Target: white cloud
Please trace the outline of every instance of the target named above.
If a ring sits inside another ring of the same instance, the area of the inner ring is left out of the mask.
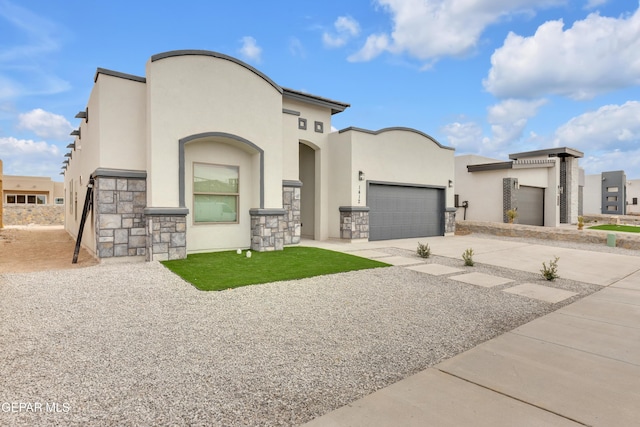
[[[255,38],[248,36],[241,38],[242,46],[239,50],[240,55],[246,60],[255,62],[260,64],[261,60],[262,48],[258,46],[257,42]]]
[[[537,97],[550,93],[567,96],[573,99],[587,99],[601,93],[634,85],[640,84],[640,62],[637,57],[640,50],[640,8],[633,15],[617,18],[603,17],[596,13],[591,14],[584,20],[575,22],[571,28],[563,30],[564,25],[562,21],[549,21],[541,25],[532,37],[523,37],[510,32],[502,46],[494,52],[491,59],[492,67],[483,83],[488,91],[500,98],[515,97]]]
[[[366,41],[364,47],[354,54],[348,57],[348,61],[353,62],[366,62],[376,57],[383,51],[388,49],[390,42],[386,34],[369,35]]]
[[[306,57],[306,52],[302,43],[299,38],[292,37],[289,41],[289,50],[292,56],[304,58]]]
[[[3,174],[10,175],[45,176],[50,176],[54,179],[58,179],[62,160],[60,149],[55,145],[42,141],[36,141],[28,139],[18,139],[14,137],[0,137],[0,157],[3,161]]]
[[[588,0],[585,6],[583,7],[586,9],[593,9],[599,6],[606,4],[608,0]]]
[[[50,139],[59,140],[70,139],[69,135],[73,128],[71,124],[63,116],[45,111],[41,109],[35,109],[27,113],[20,114],[18,118],[19,119],[18,128],[32,131],[40,137]]]
[[[334,23],[334,27],[336,31],[334,34],[328,32],[324,32],[322,38],[324,46],[330,48],[335,48],[344,46],[351,37],[357,36],[360,32],[360,24],[354,19],[347,16],[339,16]]]
[[[541,99],[529,101],[509,99],[497,104],[489,107],[487,119],[491,126],[492,133],[492,137],[488,145],[494,149],[508,145],[521,139],[524,130],[530,118],[534,117],[537,113],[539,108],[545,104],[547,100]]]
[[[590,155],[586,153],[584,158],[580,160],[580,166],[585,169],[585,173],[590,174],[596,174],[608,171],[624,170],[628,179],[640,179],[640,148],[628,151],[616,150],[600,153],[596,155]]]
[[[483,131],[480,125],[474,122],[454,122],[444,126],[440,129],[440,133],[444,134],[450,145],[460,152],[477,152],[481,147],[483,136]]]
[[[473,51],[486,27],[510,15],[553,5],[563,4],[566,0],[383,0],[376,0],[383,10],[391,15],[393,30],[390,35],[384,33],[369,37],[362,51],[352,56],[352,60],[367,61],[386,51],[395,54],[405,54],[423,61],[428,61],[446,56],[461,56]],[[380,40],[389,40],[381,44]]]
[[[629,101],[622,105],[606,105],[598,109],[573,118],[556,130],[554,140],[554,146],[570,146],[585,152],[593,151],[619,149],[623,151],[635,150],[640,144],[640,101]]]

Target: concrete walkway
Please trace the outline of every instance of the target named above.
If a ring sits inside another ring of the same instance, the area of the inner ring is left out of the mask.
[[[506,240],[484,239],[470,235],[349,244],[307,241],[303,243],[339,251],[375,254],[376,250],[391,247],[414,250],[419,240],[430,245],[433,254],[460,259],[464,249],[473,248],[475,262],[538,273],[542,263],[559,256],[559,273],[564,278],[603,286],[602,290],[412,376],[305,424],[309,427],[330,426],[629,426],[640,424],[640,257],[557,247]]]

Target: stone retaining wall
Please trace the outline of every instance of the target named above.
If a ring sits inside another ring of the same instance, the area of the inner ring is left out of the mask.
[[[585,224],[588,226],[589,223],[608,224],[633,225],[640,226],[640,216],[634,215],[615,215],[595,214],[590,215],[585,215],[583,216]]]
[[[514,224],[508,224],[488,222],[470,221],[457,221],[456,226],[456,234],[462,234],[477,233],[501,236],[531,238],[550,240],[567,241],[583,243],[592,243],[606,245],[608,234],[616,234],[616,246],[627,249],[640,250],[640,235],[633,234],[592,230],[579,230],[577,228],[557,227],[544,227]]]
[[[31,224],[42,225],[64,225],[64,205],[25,205],[3,204],[3,220],[2,222],[4,226],[27,225]]]

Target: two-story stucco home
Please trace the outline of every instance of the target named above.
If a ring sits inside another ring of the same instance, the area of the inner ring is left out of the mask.
[[[404,128],[390,128],[374,131],[351,127],[332,133],[332,116],[346,110],[349,104],[281,87],[251,65],[215,52],[186,50],[156,54],[147,62],[145,76],[136,76],[99,68],[87,105],[76,117],[81,119],[64,170],[65,191],[68,202],[65,225],[68,232],[77,238],[88,182],[94,181],[93,203],[83,234],[83,245],[101,259],[133,256],[153,260],[184,258],[188,253],[244,248],[260,251],[275,250],[300,242],[301,238],[318,239],[369,240],[444,235],[455,228],[453,201],[454,151],[420,131]]]

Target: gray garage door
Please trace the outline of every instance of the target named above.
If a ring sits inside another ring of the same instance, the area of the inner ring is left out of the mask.
[[[527,186],[520,186],[517,194],[518,212],[518,218],[517,222],[521,224],[543,226],[544,224],[544,188],[531,187]]]
[[[368,190],[367,203],[370,209],[369,215],[370,225],[370,240],[381,240],[444,235],[444,190],[440,189],[383,184],[369,184]]]

